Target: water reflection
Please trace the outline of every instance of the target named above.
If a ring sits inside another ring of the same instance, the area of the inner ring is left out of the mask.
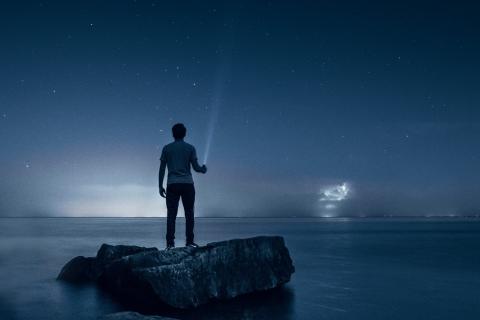
[[[12,306],[13,304],[8,301],[11,300],[6,297],[2,296],[0,296],[0,315],[2,320],[17,320],[18,318],[15,311]]]
[[[140,304],[124,300],[120,302],[125,310],[130,310],[139,312],[145,314],[166,316],[188,320],[192,319],[199,320],[211,320],[230,319],[234,320],[257,319],[276,319],[285,320],[293,319],[294,311],[294,290],[288,286],[284,286],[272,290],[241,296],[231,300],[215,302],[190,310],[182,310],[174,309],[164,305]]]

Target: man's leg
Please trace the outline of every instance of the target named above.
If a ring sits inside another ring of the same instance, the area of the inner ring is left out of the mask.
[[[166,199],[167,211],[167,229],[166,238],[167,246],[174,245],[175,233],[175,223],[178,210],[178,206],[180,197],[180,193],[176,184],[167,185]]]
[[[183,189],[182,196],[182,202],[184,207],[186,222],[186,243],[189,244],[193,243],[194,239],[194,211],[195,193],[194,184],[185,184]]]

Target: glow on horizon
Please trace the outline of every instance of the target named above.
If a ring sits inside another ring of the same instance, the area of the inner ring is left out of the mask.
[[[166,208],[165,204],[156,192],[155,188],[135,184],[115,185],[90,185],[81,187],[77,194],[71,196],[58,202],[54,209],[56,215],[65,215],[75,217],[97,217],[101,216],[106,217],[166,217]]]
[[[341,184],[337,185],[333,185],[327,186],[321,189],[319,193],[320,198],[317,200],[322,203],[321,208],[321,217],[335,217],[336,215],[335,209],[337,209],[339,203],[345,200],[350,196],[351,192],[351,187],[346,181]]]

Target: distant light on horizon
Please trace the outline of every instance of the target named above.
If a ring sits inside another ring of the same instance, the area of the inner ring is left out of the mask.
[[[332,185],[322,188],[319,193],[320,197],[318,201],[322,203],[320,210],[321,210],[320,216],[325,217],[333,217],[337,215],[335,211],[338,207],[338,203],[348,199],[351,193],[351,187],[346,181],[341,184],[337,185]]]
[[[348,196],[351,190],[351,187],[345,182],[340,185],[337,185],[329,186],[323,189],[320,193],[320,197],[319,201],[324,201],[328,202],[332,201],[334,202],[341,201],[345,200]]]
[[[108,217],[159,217],[166,216],[166,208],[163,202],[156,192],[152,188],[145,186],[133,184],[125,184],[123,185],[89,185],[79,187],[77,194],[72,194],[58,203],[54,211],[59,215],[63,215],[75,217],[97,217],[101,216]]]

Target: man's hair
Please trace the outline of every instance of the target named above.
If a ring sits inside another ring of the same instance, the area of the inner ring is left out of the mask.
[[[174,139],[183,139],[186,135],[186,127],[181,123],[176,123],[172,128],[172,132]]]

